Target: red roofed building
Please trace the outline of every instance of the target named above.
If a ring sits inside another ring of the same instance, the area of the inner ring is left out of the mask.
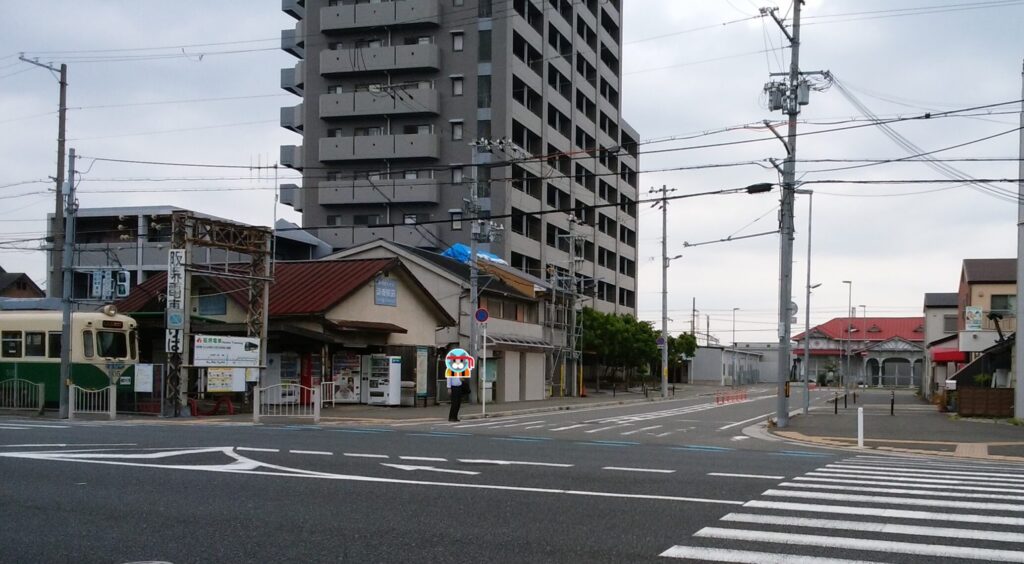
[[[840,382],[844,374],[850,374],[847,382],[851,384],[862,383],[870,386],[905,387],[918,387],[920,383],[924,357],[925,319],[921,317],[868,317],[864,318],[836,318],[810,329],[810,375],[814,379],[832,374],[834,381]],[[805,353],[805,333],[800,333],[792,338],[797,343],[793,350],[797,362],[802,364]]]

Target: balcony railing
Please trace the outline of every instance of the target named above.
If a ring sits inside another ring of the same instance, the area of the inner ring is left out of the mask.
[[[300,96],[303,95],[304,77],[304,61],[299,61],[294,67],[281,69],[280,76],[280,84],[281,88],[287,91]]]
[[[301,133],[303,129],[302,104],[290,107],[282,107],[280,110],[280,123],[281,127],[285,128],[297,133]]]
[[[353,4],[325,7],[321,9],[321,32],[344,31],[377,27],[415,26],[435,26],[440,24],[440,0],[400,0],[389,2]]]
[[[439,96],[437,90],[427,89],[418,89],[389,92],[357,92],[321,95],[319,101],[320,118],[359,117],[381,115],[406,114],[439,114]]]
[[[364,180],[330,181],[319,183],[319,203],[327,205],[365,204],[412,203],[439,203],[439,189],[436,179],[416,179]]]
[[[324,161],[339,161],[414,158],[439,158],[440,145],[438,136],[430,134],[405,134],[403,135],[391,135],[348,137],[332,137],[319,139],[319,160]]]
[[[397,46],[328,50],[323,50],[320,55],[320,65],[321,73],[326,75],[405,70],[439,69],[440,61],[440,50],[436,44],[418,44]]]

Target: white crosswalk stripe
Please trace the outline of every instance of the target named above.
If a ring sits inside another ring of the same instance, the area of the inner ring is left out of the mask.
[[[624,423],[635,423],[647,421],[654,419],[677,416],[713,409],[717,406],[713,403],[701,404],[670,409],[643,413],[618,416],[591,420],[587,423],[605,424]]]
[[[777,484],[713,525],[698,530],[690,540],[662,551],[661,557],[726,562],[858,562],[883,560],[937,561],[951,559],[999,562],[1024,562],[1024,465],[862,455],[829,464]]]

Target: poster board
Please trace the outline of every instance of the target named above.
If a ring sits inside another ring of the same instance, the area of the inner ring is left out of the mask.
[[[225,367],[212,367],[207,369],[206,382],[206,392],[213,393],[244,392],[246,389],[246,375],[247,369],[243,368]]]

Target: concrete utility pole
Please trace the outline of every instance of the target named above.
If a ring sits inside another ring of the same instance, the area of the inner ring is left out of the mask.
[[[804,347],[804,395],[803,399],[804,407],[804,415],[809,415],[809,390],[810,352],[810,307],[811,291],[821,285],[819,284],[811,285],[811,249],[812,237],[811,233],[812,223],[813,191],[809,190],[797,190],[798,193],[809,195],[808,204],[807,252],[806,281],[805,318]]]
[[[788,427],[788,399],[785,394],[791,360],[791,309],[794,227],[795,173],[797,149],[797,119],[801,106],[808,103],[808,83],[802,79],[799,67],[800,37],[800,22],[803,0],[793,0],[792,34],[776,14],[777,8],[762,8],[761,13],[772,17],[791,43],[791,62],[787,84],[773,83],[766,85],[770,109],[782,109],[788,116],[788,136],[785,142],[787,153],[782,172],[783,178],[780,212],[780,276],[778,309],[779,323],[778,331],[779,345],[776,420],[777,427]]]
[[[1024,279],[1024,103],[1022,109],[1020,119],[1021,126],[1019,142],[1019,152],[1020,158],[1019,167],[1018,210],[1018,245],[1017,272],[1018,288]],[[1018,341],[1014,346],[1015,386],[1015,418],[1024,420],[1024,377],[1024,349]],[[1016,300],[1016,331],[1018,335],[1021,321],[1024,317],[1024,303],[1018,290],[1018,296]],[[1024,65],[1022,65],[1022,98],[1024,98]]]
[[[843,280],[843,283],[848,285],[848,301],[847,316],[845,319],[845,330],[846,334],[845,353],[846,358],[845,367],[842,380],[844,392],[848,392],[849,388],[849,384],[850,368],[851,364],[850,360],[852,349],[852,323],[854,315],[851,314],[852,308],[852,281]]]
[[[63,239],[64,247],[62,257],[62,319],[59,396],[59,417],[65,419],[69,417],[69,384],[71,376],[72,316],[73,280],[73,252],[75,241],[75,222],[77,205],[75,195],[75,149],[69,150],[67,181],[58,192],[58,197],[64,197],[66,209],[66,230],[67,234]]]
[[[652,189],[651,193],[661,193],[660,205],[662,214],[662,323],[661,338],[663,342],[661,353],[661,397],[668,398],[668,362],[669,352],[668,339],[669,335],[668,328],[667,274],[670,261],[677,257],[669,258],[667,254],[667,194],[676,190],[667,188],[664,184],[661,189]]]
[[[20,55],[20,60],[54,72],[59,72],[59,101],[57,151],[57,174],[55,180],[55,207],[54,222],[52,228],[53,239],[51,248],[47,284],[47,292],[50,297],[63,296],[63,283],[64,207],[64,179],[66,132],[66,118],[67,64],[61,64],[59,68],[30,59]],[[66,413],[66,408],[62,407],[62,413]],[[65,406],[65,402],[60,405]]]
[[[734,308],[732,310],[732,340],[733,344],[732,365],[732,386],[736,388],[737,382],[737,367],[736,363],[737,351],[738,350],[737,345],[735,331],[735,317],[736,313],[740,308]]]

